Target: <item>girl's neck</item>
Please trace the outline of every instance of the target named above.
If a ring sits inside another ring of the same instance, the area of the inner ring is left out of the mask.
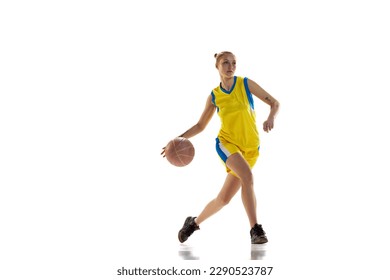
[[[225,90],[230,91],[233,85],[234,81],[234,77],[231,77],[227,78],[221,77],[220,86]]]

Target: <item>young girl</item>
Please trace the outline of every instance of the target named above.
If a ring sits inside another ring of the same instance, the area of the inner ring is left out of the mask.
[[[259,148],[260,142],[255,117],[254,104],[252,96],[255,96],[270,106],[270,112],[268,118],[263,124],[263,130],[268,133],[274,126],[274,120],[279,108],[279,102],[252,80],[234,75],[236,68],[236,59],[233,53],[225,51],[215,55],[217,68],[220,76],[220,84],[209,95],[203,112],[198,122],[179,137],[190,138],[203,131],[216,110],[221,120],[221,128],[216,139],[216,149],[219,156],[225,164],[227,172],[227,176],[221,190],[217,196],[207,204],[203,211],[196,217],[187,217],[182,228],[179,232],[178,237],[180,242],[185,242],[194,231],[199,229],[201,223],[227,205],[240,188],[243,204],[250,223],[251,244],[260,244],[269,242],[261,225],[257,223],[256,206],[256,199],[254,190],[252,169],[259,155]],[[164,155],[165,147],[162,153]]]

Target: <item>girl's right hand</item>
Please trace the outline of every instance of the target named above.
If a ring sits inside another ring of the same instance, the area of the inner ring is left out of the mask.
[[[162,156],[165,157],[165,152],[166,146],[161,149],[163,149],[161,153]]]

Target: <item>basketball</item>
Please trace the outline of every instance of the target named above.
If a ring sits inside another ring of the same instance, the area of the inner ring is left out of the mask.
[[[168,144],[165,149],[165,155],[168,161],[173,165],[178,167],[182,167],[188,165],[193,159],[195,154],[195,150],[193,145],[188,139],[181,137],[176,137],[175,139],[171,140]]]

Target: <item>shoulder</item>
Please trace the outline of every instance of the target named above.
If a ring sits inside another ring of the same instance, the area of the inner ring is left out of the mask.
[[[237,86],[238,84],[240,88],[244,89],[248,92],[250,92],[249,81],[251,80],[247,77],[243,76],[237,76],[236,79]]]
[[[248,87],[248,83],[249,79],[247,77],[243,76],[237,76],[236,79],[236,83],[242,86],[245,86],[246,89]]]
[[[245,78],[246,80],[246,77],[240,76],[235,76],[236,82],[243,82],[244,80]]]

